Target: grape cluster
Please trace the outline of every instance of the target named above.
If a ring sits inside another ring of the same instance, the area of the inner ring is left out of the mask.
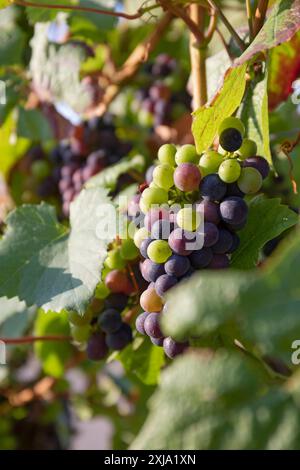
[[[66,141],[61,141],[57,147],[52,150],[51,159],[54,165],[53,172],[49,179],[56,181],[62,201],[62,212],[67,217],[69,213],[70,203],[81,190],[85,182],[97,173],[101,172],[104,168],[117,162],[130,151],[131,145],[127,142],[120,141],[116,134],[116,129],[111,115],[108,114],[101,118],[96,118],[85,122],[83,126],[76,127],[70,140]],[[47,187],[49,177],[44,183]]]
[[[177,148],[171,144],[165,144],[158,150],[158,164],[149,170],[146,176],[147,184],[140,195],[135,196],[129,205],[128,214],[136,221],[140,211],[143,215],[134,236],[134,241],[144,259],[141,265],[141,273],[149,285],[140,297],[140,304],[144,312],[139,315],[136,321],[137,332],[150,336],[152,342],[158,346],[163,346],[166,355],[172,358],[183,351],[187,347],[187,343],[179,343],[170,338],[164,338],[160,326],[161,316],[167,314],[164,296],[167,291],[200,269],[223,269],[229,267],[231,254],[238,248],[240,241],[237,233],[247,223],[248,207],[244,199],[244,195],[252,195],[260,190],[263,180],[269,174],[269,165],[264,158],[256,155],[257,150],[255,142],[244,137],[245,130],[242,122],[233,116],[223,121],[219,129],[219,151],[210,150],[198,156],[195,146],[188,144]]]
[[[69,312],[69,320],[71,327],[71,333],[74,341],[86,347],[87,357],[91,360],[103,360],[110,350],[121,350],[127,346],[132,340],[132,331],[130,325],[124,321],[122,314],[130,310],[135,300],[137,284],[143,287],[143,281],[139,272],[138,266],[139,252],[131,238],[121,240],[117,240],[111,246],[104,264],[104,268],[102,272],[102,280],[98,285],[95,293],[95,297],[91,303],[83,316],[74,311]],[[132,275],[134,277],[136,285],[132,283]]]
[[[191,99],[190,95],[179,87],[174,83],[174,76],[181,75],[179,74],[177,61],[166,54],[159,54],[153,63],[150,63],[145,66],[145,73],[150,79],[150,83],[148,83],[137,91],[136,96],[139,110],[139,121],[146,124],[156,127],[160,125],[167,125],[179,117],[186,111],[191,109]],[[176,91],[178,87],[180,91]]]

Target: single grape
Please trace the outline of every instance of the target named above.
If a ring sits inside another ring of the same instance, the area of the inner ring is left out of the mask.
[[[233,237],[230,231],[229,231],[225,229],[219,229],[219,237],[217,242],[213,245],[212,249],[214,253],[220,254],[224,254],[228,252],[229,252],[233,243]]]
[[[133,260],[137,258],[139,254],[139,251],[134,242],[131,238],[127,238],[129,239],[122,240],[122,244],[120,250],[121,257],[125,260]]]
[[[202,175],[205,176],[212,173],[216,173],[217,172],[219,167],[222,162],[222,154],[221,156],[218,152],[211,150],[207,151],[207,153],[206,151],[200,159],[199,164],[201,172]]]
[[[258,156],[254,156],[254,157],[247,158],[247,159],[243,161],[243,167],[252,167],[259,171],[263,179],[264,179],[268,176],[270,169],[269,165],[266,159],[262,157]]]
[[[245,195],[240,189],[237,184],[237,182],[232,183],[227,185],[226,197],[233,196],[237,196],[243,198]]]
[[[142,210],[146,209],[146,212],[150,209],[152,205],[156,205],[163,204],[168,202],[168,192],[161,188],[148,188],[143,191],[141,199],[140,206]],[[143,205],[141,207],[141,203],[142,201]]]
[[[169,220],[169,215],[170,215],[168,210],[162,207],[157,207],[159,208],[153,208],[148,211],[145,216],[144,223],[146,229],[150,232],[154,223],[159,220]]]
[[[242,143],[242,136],[240,132],[237,129],[233,128],[228,128],[224,130],[223,130],[221,134],[220,133],[219,142],[220,144],[223,149],[229,152],[233,152],[237,150],[241,147]]]
[[[178,278],[182,277],[188,271],[190,267],[190,262],[188,258],[184,256],[176,255],[178,254],[173,254],[164,265],[165,271],[169,276],[174,276]]]
[[[109,251],[107,257],[105,261],[105,266],[112,270],[115,269],[122,269],[124,268],[126,264],[124,258],[122,258],[120,249],[119,248],[115,248],[115,249]]]
[[[116,350],[118,351],[123,349],[129,344],[132,342],[132,331],[129,325],[125,323],[123,323],[121,327],[117,332],[110,334],[109,333],[106,337],[106,343],[109,349]]]
[[[155,169],[153,173],[153,181],[158,187],[162,188],[167,191],[173,186],[174,186],[174,178],[173,180],[174,169],[170,166],[166,164],[159,164]]]
[[[87,355],[88,359],[95,361],[98,361],[104,359],[108,352],[108,349],[105,340],[105,336],[100,332],[94,332],[89,338],[87,344]]]
[[[190,261],[193,268],[198,269],[202,269],[209,265],[210,262],[212,261],[213,255],[211,248],[202,248],[202,249],[192,252],[189,256]]]
[[[90,325],[82,325],[78,326],[72,325],[71,328],[71,334],[73,338],[76,342],[83,343],[87,341],[89,337],[90,333]]]
[[[220,204],[220,212],[222,220],[227,223],[234,225],[243,224],[247,218],[248,212],[248,206],[242,198],[232,196],[223,200]]]
[[[158,295],[155,290],[154,286],[149,286],[147,290],[143,292],[140,298],[140,304],[143,309],[144,310],[148,312],[160,312],[162,309],[163,305],[162,300]]]
[[[174,182],[176,187],[182,191],[187,191],[185,192],[191,191],[198,190],[201,179],[201,174],[199,169],[196,164],[190,163],[182,163],[175,169],[174,176]]]
[[[246,167],[244,168],[243,168],[240,176],[237,182],[237,184],[240,190],[246,194],[254,194],[259,191],[262,185],[263,181],[263,179],[260,172],[254,168],[252,167]]]
[[[229,159],[224,161],[223,161],[219,168],[218,174],[221,180],[228,184],[237,181],[241,173],[241,167],[238,161],[233,159]]]
[[[179,165],[183,163],[198,163],[199,159],[199,155],[197,153],[195,146],[191,144],[186,144],[182,146],[176,151],[175,158],[176,164]]]
[[[126,295],[128,295],[132,294],[134,290],[132,285],[126,274],[124,272],[117,270],[112,270],[112,271],[108,273],[105,279],[105,283],[111,292],[116,293],[122,293]]]
[[[68,319],[71,324],[77,326],[81,326],[86,325],[90,323],[92,318],[92,311],[88,309],[83,315],[78,314],[76,311],[69,311],[68,314]]]
[[[147,254],[150,260],[156,263],[165,263],[172,253],[171,249],[169,246],[167,241],[163,240],[155,240],[148,246],[147,253]]]
[[[188,279],[194,274],[195,270],[195,269],[191,266],[185,275],[183,276],[182,277],[180,280],[181,281],[185,279]]]
[[[142,227],[136,231],[134,235],[134,243],[137,248],[140,248],[142,241],[148,238],[149,238],[149,233],[146,227]]]
[[[177,150],[175,145],[171,144],[163,144],[159,149],[158,154],[158,158],[161,163],[170,165],[171,166],[175,166],[175,155]]]
[[[164,338],[165,337],[157,338],[150,337],[152,343],[156,346],[161,347],[163,346]]]
[[[157,313],[149,313],[145,319],[144,323],[144,327],[145,333],[149,336],[156,338],[160,338],[164,336],[163,335],[160,327],[159,320],[160,315]]]
[[[105,305],[104,303],[106,309],[110,308],[122,311],[124,310],[128,303],[128,296],[124,294],[118,293],[120,294],[110,294],[105,301]]]
[[[162,264],[155,263],[149,259],[147,259],[142,263],[141,267],[141,271],[143,276],[146,281],[151,282],[155,282],[158,277],[164,274],[165,274],[164,265]]]
[[[144,327],[144,325],[145,321],[149,314],[148,312],[144,312],[140,314],[139,314],[137,318],[136,319],[135,326],[136,324],[136,329],[140,334],[145,335],[146,333]]]
[[[164,351],[167,356],[172,359],[177,356],[181,354],[187,349],[188,345],[188,343],[184,342],[185,343],[177,342],[170,337],[166,337],[164,340],[163,345]]]
[[[238,153],[241,159],[245,159],[256,155],[257,151],[257,146],[255,142],[255,141],[252,140],[244,137],[242,145],[238,151]]]
[[[230,254],[237,250],[240,244],[240,239],[238,235],[234,232],[231,232],[232,238],[233,238],[233,242],[230,248],[227,253]]]
[[[171,276],[167,274],[164,274],[157,279],[155,283],[155,289],[158,295],[161,297],[171,288],[176,285],[178,281],[176,277],[171,275]]]
[[[156,239],[157,240],[161,239],[163,240],[167,240],[171,232],[174,228],[174,224],[170,223],[170,221],[168,220],[162,219],[164,220],[157,220],[153,225],[151,231],[151,235],[152,239]]]
[[[195,231],[199,226],[201,222],[201,218],[199,212],[190,207],[186,207],[179,210],[177,214],[176,221],[178,226],[184,230],[193,231]]]
[[[168,241],[170,247],[174,253],[184,256],[188,255],[192,252],[191,251],[190,247],[188,246],[190,241],[186,236],[185,232],[180,228],[176,228],[170,235]]]
[[[238,224],[227,223],[223,223],[225,224],[223,225],[231,231],[234,232],[242,230],[246,225],[247,223],[247,217],[244,221]]]
[[[140,252],[143,257],[146,258],[148,257],[147,253],[147,249],[150,243],[153,241],[150,237],[143,240],[140,245]]]
[[[212,260],[208,266],[207,265],[208,269],[225,269],[229,267],[229,261],[228,257],[224,254],[214,254]]]
[[[245,128],[243,122],[238,118],[234,117],[230,116],[232,117],[225,118],[221,123],[218,129],[218,135],[221,135],[223,131],[229,128],[233,128],[238,130],[241,134],[243,137],[245,134]]]
[[[216,225],[220,222],[221,218],[220,216],[219,205],[211,201],[205,199],[196,205],[196,209],[200,214],[202,218],[205,222],[210,222]]]
[[[105,282],[101,282],[97,285],[95,293],[95,297],[99,299],[103,299],[107,298],[110,293],[110,291],[108,287],[106,286]]]
[[[103,311],[98,320],[99,325],[104,332],[107,333],[114,333],[120,328],[122,324],[122,318],[120,314],[117,310],[111,308],[104,311]]]
[[[215,174],[211,174],[204,177],[200,185],[200,192],[202,197],[211,201],[219,201],[225,196],[226,192],[226,184],[221,180],[219,176]]]
[[[219,237],[219,231],[216,225],[213,224],[209,222],[205,222],[203,228],[204,240],[204,244],[203,246],[207,248],[213,246],[218,241]]]

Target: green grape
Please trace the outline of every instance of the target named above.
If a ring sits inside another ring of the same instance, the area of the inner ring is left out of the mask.
[[[241,159],[245,159],[256,155],[257,151],[257,147],[256,143],[252,140],[247,138],[246,137],[243,141],[242,145],[237,152],[240,155]]]
[[[136,231],[134,235],[134,243],[137,248],[140,248],[140,246],[143,240],[149,237],[149,233],[147,229],[144,227],[142,227]]]
[[[166,262],[169,257],[171,256],[172,252],[171,248],[169,246],[167,241],[163,240],[156,240],[152,242],[151,242],[147,250],[147,254],[151,261],[155,262],[156,263],[162,263]]]
[[[241,170],[241,174],[237,182],[238,188],[246,194],[253,194],[259,191],[262,185],[263,180],[261,175],[259,171],[252,167],[246,167]]]
[[[175,155],[175,160],[177,165],[181,164],[182,163],[198,163],[199,161],[199,156],[197,153],[196,148],[194,145],[190,144],[185,144],[178,149]]]
[[[199,164],[202,176],[205,176],[209,174],[217,172],[219,167],[222,162],[222,155],[215,151],[212,150],[206,151],[200,159]]]
[[[233,117],[232,116],[223,120],[220,125],[218,129],[218,135],[222,135],[220,134],[226,129],[230,128],[234,128],[238,130],[241,134],[243,137],[245,134],[245,128],[243,123],[239,118]]]
[[[75,326],[71,326],[71,334],[74,340],[80,343],[86,342],[88,340],[90,333],[90,327],[89,325],[85,325],[77,326],[73,325]]]
[[[142,199],[141,199],[139,203],[140,210],[145,214],[149,211],[149,209],[148,205],[146,205]],[[151,186],[151,190],[153,188],[152,183],[151,183],[149,187],[150,188]]]
[[[177,150],[175,145],[171,144],[164,144],[159,148],[158,153],[158,158],[161,163],[170,165],[171,166],[175,166],[175,155]]]
[[[148,188],[143,191],[141,199],[144,208],[149,210],[152,205],[157,205],[165,203],[169,202],[168,201],[168,192],[161,188],[155,188],[151,187],[153,188]],[[141,203],[140,206],[144,213],[144,211],[141,206]]]
[[[107,287],[105,283],[102,280],[99,284],[98,282],[97,288],[96,286],[95,297],[98,299],[104,299],[108,297],[110,293],[110,291]]]
[[[190,231],[194,231],[199,227],[201,220],[199,212],[196,211],[191,208],[187,207],[188,208],[183,208],[179,210],[177,214],[176,221],[179,227],[185,230]]]
[[[159,186],[153,181],[149,184],[149,188],[159,188]]]
[[[92,318],[92,312],[89,308],[84,314],[85,315],[80,315],[75,311],[69,311],[68,314],[68,319],[71,324],[75,326],[79,326],[88,325],[90,322]]]
[[[152,127],[154,123],[154,117],[149,111],[142,109],[141,109],[138,114],[138,122],[143,126],[148,127]]]
[[[110,269],[110,270],[117,269],[123,269],[125,266],[125,261],[121,254],[120,248],[116,248],[109,251],[106,259],[104,265]]]
[[[50,167],[48,162],[44,160],[36,160],[38,161],[34,161],[31,166],[31,172],[34,177],[38,180],[40,181],[46,178],[50,173]]]
[[[238,161],[233,159],[230,159],[223,161],[219,168],[218,174],[219,174],[220,179],[226,183],[232,183],[238,180],[239,177],[241,172],[241,167]]]
[[[120,252],[123,259],[126,260],[132,260],[137,258],[139,254],[139,251],[134,242],[131,238],[129,238],[127,239],[122,241],[122,244]]]
[[[174,184],[173,176],[174,170],[170,165],[166,164],[159,164],[155,169],[153,173],[153,182],[158,186],[168,191]]]

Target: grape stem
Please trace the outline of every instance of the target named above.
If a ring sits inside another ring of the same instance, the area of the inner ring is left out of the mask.
[[[262,27],[264,23],[268,6],[268,0],[259,0],[255,12],[253,22],[253,37],[254,37],[258,34]]]
[[[140,8],[137,12],[133,14],[129,14],[122,12],[117,12],[112,10],[76,5],[52,4],[41,4],[33,1],[21,0],[14,0],[14,4],[21,6],[28,7],[65,10],[66,10],[87,12],[104,15],[122,18],[129,20],[134,20],[140,18],[144,13],[149,11],[152,9],[157,8],[157,4],[150,7],[144,8]]]
[[[24,344],[33,343],[39,341],[70,341],[73,339],[69,336],[59,335],[46,335],[44,336],[26,336],[18,338],[1,338],[0,336],[0,342],[4,342],[4,343],[9,345],[18,344]]]
[[[252,13],[251,0],[246,0],[246,7],[248,23],[249,30],[250,42],[253,40],[253,22]]]
[[[168,0],[159,0],[159,2],[163,8],[164,10],[172,12],[174,15],[180,18],[185,22],[189,29],[197,39],[199,43],[201,43],[205,40],[204,33],[199,29],[198,25],[191,16],[188,15],[184,8],[178,7]],[[191,5],[191,7],[197,7],[197,5]]]
[[[197,30],[201,31],[202,40],[198,42],[196,37],[193,31],[190,32],[190,50],[191,72],[193,87],[193,105],[194,111],[207,103],[207,87],[206,64],[206,56],[207,46],[204,35],[205,19],[205,10],[200,6],[196,4],[192,4],[190,7],[190,17],[197,26]]]

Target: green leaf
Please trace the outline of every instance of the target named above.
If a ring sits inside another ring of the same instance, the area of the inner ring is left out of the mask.
[[[144,169],[145,165],[145,161],[144,157],[140,155],[136,155],[136,156],[130,159],[126,158],[122,160],[116,164],[109,167],[105,169],[98,174],[91,178],[86,184],[86,188],[100,187],[104,187],[110,190],[115,190],[119,177],[123,174],[125,174],[132,170],[141,173]]]
[[[25,330],[29,327],[34,313],[36,308],[27,309],[25,302],[20,302],[17,298],[7,299],[5,296],[0,299],[0,337],[16,338],[23,334]]]
[[[247,138],[250,138],[256,142],[258,150],[258,154],[264,156],[271,165],[272,163],[272,158],[270,150],[270,145],[268,107],[267,76],[267,71],[263,76],[251,81],[251,82],[247,89],[243,102],[239,111],[239,115],[245,125]]]
[[[0,263],[7,268],[0,272],[0,294],[9,297],[17,296],[29,305],[34,304],[46,310],[60,311],[64,309],[73,309],[83,313],[101,277],[101,269],[106,256],[107,245],[114,239],[115,224],[113,207],[104,189],[92,189],[82,191],[71,207],[70,223],[71,227],[70,232],[57,221],[54,208],[44,203],[37,206],[31,205],[25,205],[17,209],[8,216],[7,221],[8,227],[5,235],[0,242]],[[99,231],[106,231],[102,235]]]
[[[249,359],[232,354],[219,353],[213,358],[196,355],[188,355],[179,359],[163,373],[161,385],[150,401],[150,413],[143,427],[131,448],[136,449],[212,450],[213,449],[225,450],[267,449],[294,450],[300,448],[300,413],[295,396],[285,389],[275,386],[266,390],[262,374]]]
[[[65,341],[39,341],[35,343],[35,354],[41,361],[43,369],[46,374],[57,378],[63,376],[65,369],[65,365],[70,358],[73,352],[73,348],[70,342],[67,340]],[[35,322],[34,333],[37,336],[59,335],[64,336],[69,336],[70,332],[67,314],[66,312],[60,312],[59,314],[50,311],[46,313],[42,310],[40,310]]]
[[[300,2],[297,0],[281,0],[276,2],[267,20],[254,40],[246,50],[234,63],[238,66],[248,61],[256,54],[262,51],[270,49],[280,44],[289,40],[300,29]]]
[[[8,66],[15,65],[19,64],[23,62],[23,52],[25,45],[26,36],[22,29],[17,25],[13,15],[8,10],[1,13],[0,28],[0,62],[1,66]]]
[[[266,243],[279,235],[286,230],[294,225],[298,222],[298,217],[296,213],[284,205],[280,204],[280,199],[267,199],[260,195],[252,199],[249,205],[249,212],[247,224],[245,228],[239,232],[241,242],[239,247],[232,257],[232,261],[231,265],[236,268],[247,269],[253,268],[257,264],[259,257],[259,252]]]
[[[42,141],[51,140],[53,136],[52,131],[49,124],[47,120],[44,116],[41,111],[33,109],[31,110],[26,110],[23,108],[19,108],[18,116],[18,120],[17,133],[19,137],[23,137],[29,139],[33,141]]]
[[[217,130],[221,122],[227,117],[233,114],[240,104],[244,94],[246,81],[246,72],[247,64],[243,64],[242,66],[235,68],[228,69],[227,73],[226,73],[223,85],[209,107],[204,106],[194,112],[194,119],[192,127],[192,130],[195,141],[197,152],[200,153],[210,147],[217,133]]]
[[[124,367],[128,372],[136,374],[139,379],[144,383],[148,385],[154,385],[158,383],[161,369],[165,362],[165,356],[162,348],[156,347],[146,338],[137,337],[133,343],[124,350],[118,354],[117,359],[121,361]]]
[[[15,163],[22,157],[30,145],[30,141],[26,139],[17,137],[16,128],[15,113],[13,112],[8,115],[3,125],[0,126],[0,172],[6,176]]]

